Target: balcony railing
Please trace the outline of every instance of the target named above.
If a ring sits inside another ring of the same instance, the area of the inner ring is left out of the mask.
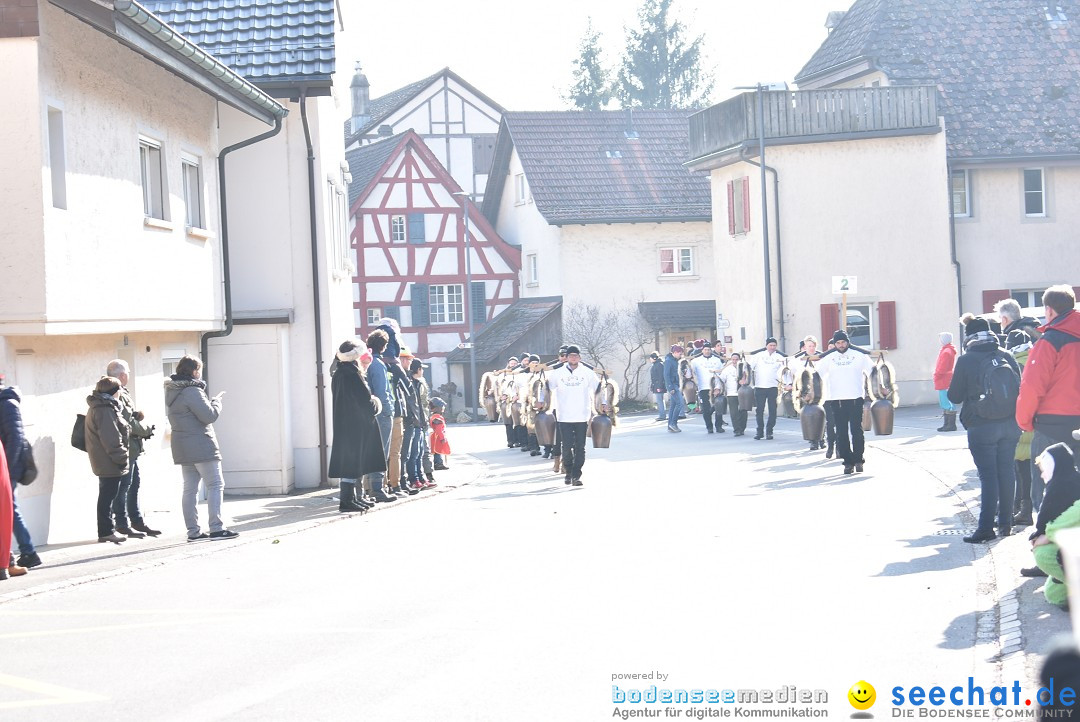
[[[818,136],[841,136],[860,133],[931,130],[939,127],[937,89],[929,85],[840,89],[785,91],[763,91],[764,137],[768,140],[799,139],[810,140]],[[689,118],[690,158],[695,160],[758,138],[757,92],[747,92],[694,114]]]

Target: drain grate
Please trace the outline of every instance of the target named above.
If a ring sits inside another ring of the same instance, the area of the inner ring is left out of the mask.
[[[974,533],[975,529],[949,529],[935,532],[935,535],[945,536],[962,535],[970,535]]]

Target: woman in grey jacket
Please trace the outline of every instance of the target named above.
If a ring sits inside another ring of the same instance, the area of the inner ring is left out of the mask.
[[[87,397],[88,408],[85,425],[86,447],[93,473],[99,477],[99,493],[97,505],[98,542],[124,542],[127,538],[116,533],[111,512],[112,505],[123,479],[129,471],[129,446],[130,428],[121,416],[119,398],[121,385],[118,379],[104,375],[97,383],[92,394]]]
[[[181,466],[183,479],[182,508],[189,542],[204,539],[228,539],[237,537],[238,533],[225,528],[221,517],[224,483],[221,465],[221,456],[213,426],[221,411],[223,391],[211,399],[205,393],[206,385],[201,379],[202,362],[194,356],[184,356],[178,363],[176,373],[165,382],[165,398],[171,430],[171,447],[174,463]],[[196,495],[200,479],[204,481],[207,495],[209,522],[209,534],[202,532],[199,524]]]

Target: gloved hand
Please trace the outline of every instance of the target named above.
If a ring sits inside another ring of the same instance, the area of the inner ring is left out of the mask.
[[[375,396],[371,396],[370,400],[374,410],[374,414],[377,416],[381,414],[382,409],[382,405],[380,399]]]

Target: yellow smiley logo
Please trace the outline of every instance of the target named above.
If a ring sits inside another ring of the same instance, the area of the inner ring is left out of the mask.
[[[876,699],[876,692],[873,686],[866,682],[861,680],[854,685],[849,689],[848,696],[849,701],[854,708],[858,710],[866,710],[873,706]]]

